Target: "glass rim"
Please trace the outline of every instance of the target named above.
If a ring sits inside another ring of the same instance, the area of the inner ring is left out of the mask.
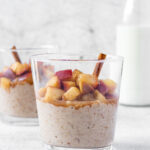
[[[87,61],[94,62],[99,62],[114,61],[119,61],[123,62],[124,61],[124,57],[116,55],[108,54],[105,55],[107,55],[106,59],[102,60],[98,60],[95,56],[99,57],[98,56],[98,54],[95,54],[87,55],[83,53],[84,54],[74,53],[58,53],[60,54],[56,53],[42,53],[40,54],[36,54],[31,56],[31,60],[34,61],[38,61],[47,62],[52,61],[63,62],[67,61],[74,62],[78,61],[79,63],[79,61],[84,62],[89,62]],[[52,55],[57,56],[57,57],[60,56],[64,56],[77,57],[77,56],[81,58],[79,59],[70,59],[70,58],[68,59],[64,58],[66,59],[62,58],[60,59],[53,57],[55,58],[49,58],[47,57]],[[82,59],[82,57],[90,57],[90,60],[89,58],[87,59]],[[96,58],[91,58],[94,57]],[[106,53],[102,53],[104,54]]]
[[[42,47],[38,46],[40,47],[22,47],[24,48],[20,47],[16,47],[16,49],[8,48],[0,48],[0,52],[26,52],[30,51],[28,52],[33,51],[39,51],[46,50],[50,50],[56,48],[54,49],[59,48],[53,45],[51,45],[48,47],[40,46]]]

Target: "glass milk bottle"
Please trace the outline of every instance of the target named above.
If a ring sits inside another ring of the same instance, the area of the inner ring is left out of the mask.
[[[117,29],[117,54],[125,57],[123,76],[120,102],[121,104],[137,106],[146,106],[150,105],[150,66],[149,68],[150,60],[150,7],[150,0],[127,0],[124,12],[123,21],[123,23],[118,26]]]

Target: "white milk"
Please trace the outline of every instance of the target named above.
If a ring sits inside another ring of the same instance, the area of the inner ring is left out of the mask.
[[[122,56],[125,57],[124,63],[123,74],[120,99],[120,103],[128,105],[150,105],[150,27],[126,25],[119,25],[117,29],[117,54]]]

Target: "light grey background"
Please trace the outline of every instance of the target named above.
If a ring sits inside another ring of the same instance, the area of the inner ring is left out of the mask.
[[[40,45],[45,45],[56,44],[66,52],[79,52],[90,53],[100,51],[100,50],[111,53],[115,53],[116,26],[117,24],[121,22],[125,0],[0,0],[0,47],[11,47],[14,43],[19,47],[37,47]]]

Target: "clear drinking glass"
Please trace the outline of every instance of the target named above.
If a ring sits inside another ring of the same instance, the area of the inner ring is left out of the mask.
[[[44,144],[47,149],[89,149],[110,150],[113,141],[116,121],[116,115],[119,97],[120,84],[122,72],[122,68],[123,60],[121,57],[107,55],[105,60],[97,60],[97,58],[91,55],[89,56],[54,54],[47,55],[46,53],[41,55],[36,55],[32,57],[32,68],[36,98],[39,119],[40,129],[41,138]]]
[[[0,49],[0,119],[4,122],[17,125],[36,125],[37,123],[37,113],[35,97],[31,70],[31,64],[30,59],[31,55],[39,54],[45,52],[45,53],[50,52],[51,52],[51,49],[43,48],[30,48],[18,49],[17,50],[15,46],[11,49]]]

